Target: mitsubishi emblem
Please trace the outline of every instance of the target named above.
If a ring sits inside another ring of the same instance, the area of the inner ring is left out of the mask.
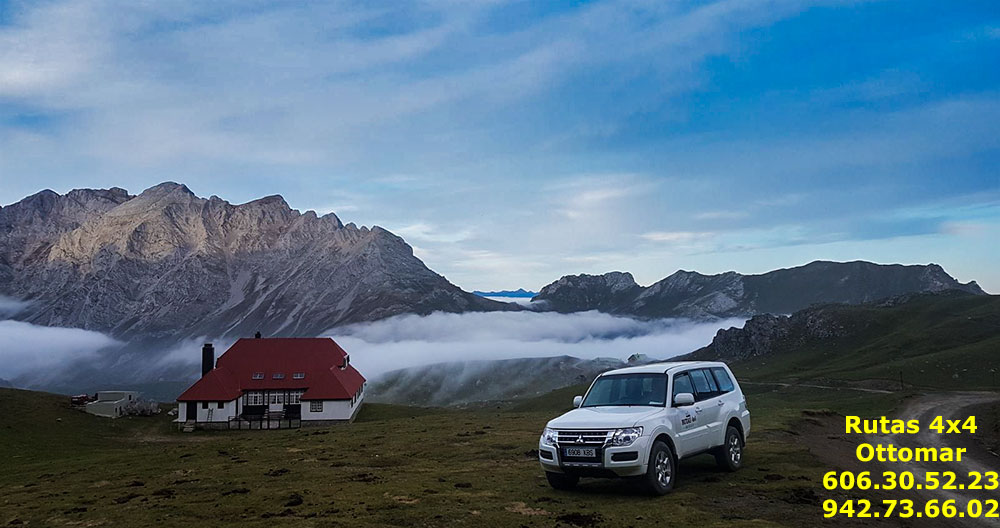
[[[585,443],[582,437],[582,435],[580,435],[575,441],[576,444],[583,444]]]

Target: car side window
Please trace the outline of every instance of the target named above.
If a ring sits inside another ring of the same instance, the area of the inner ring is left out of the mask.
[[[714,377],[711,373],[709,369],[702,369],[705,374],[706,378],[708,382],[712,397],[720,395],[721,393]]]
[[[694,394],[694,390],[688,373],[683,373],[675,374],[673,381],[672,397],[673,397],[681,393],[689,393]]]
[[[730,377],[724,368],[718,367],[713,367],[711,371],[718,383],[719,388],[722,393],[727,393],[733,391],[735,387]]]
[[[696,401],[702,401],[715,396],[708,381],[705,371],[701,369],[697,369],[688,372],[696,392],[695,397]]]

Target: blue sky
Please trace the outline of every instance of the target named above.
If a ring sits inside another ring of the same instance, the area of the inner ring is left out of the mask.
[[[0,205],[41,190],[120,186],[136,192],[165,180],[182,181],[201,196],[217,195],[237,203],[278,192],[295,208],[337,213],[345,222],[382,225],[405,237],[429,266],[466,289],[538,288],[564,274],[629,270],[645,285],[681,268],[711,273],[729,270],[752,273],[824,259],[940,264],[962,281],[976,279],[990,292],[1000,293],[1000,7],[992,1],[800,1],[466,2],[444,0],[404,4],[396,2],[255,3],[251,2],[0,2]]]

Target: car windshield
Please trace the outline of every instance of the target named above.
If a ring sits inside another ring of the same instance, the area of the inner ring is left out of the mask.
[[[666,374],[652,374],[631,374],[609,375],[598,378],[582,403],[581,407],[611,406],[665,406]]]

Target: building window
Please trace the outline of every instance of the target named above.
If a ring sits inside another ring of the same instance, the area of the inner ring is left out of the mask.
[[[254,372],[252,375],[252,379],[255,380],[260,380],[264,379],[264,373],[262,372]]]
[[[259,406],[265,404],[263,392],[259,391],[254,391],[245,393],[244,398],[244,404],[248,406]]]
[[[305,373],[303,372],[295,372],[297,373],[293,373],[293,379],[304,379],[305,377]]]
[[[273,405],[278,405],[284,403],[284,391],[273,391],[269,393],[269,403]]]
[[[289,404],[299,404],[301,397],[304,392],[303,390],[292,390],[294,391],[289,391],[288,396],[286,403]]]
[[[202,409],[208,409],[208,402],[202,402]]]
[[[272,378],[278,380],[286,378],[284,373],[274,373],[272,376]]]
[[[217,407],[219,409],[223,409],[224,407],[224,402],[220,402],[222,401],[218,402]]]
[[[315,400],[310,402],[310,412],[323,412],[323,400]]]

